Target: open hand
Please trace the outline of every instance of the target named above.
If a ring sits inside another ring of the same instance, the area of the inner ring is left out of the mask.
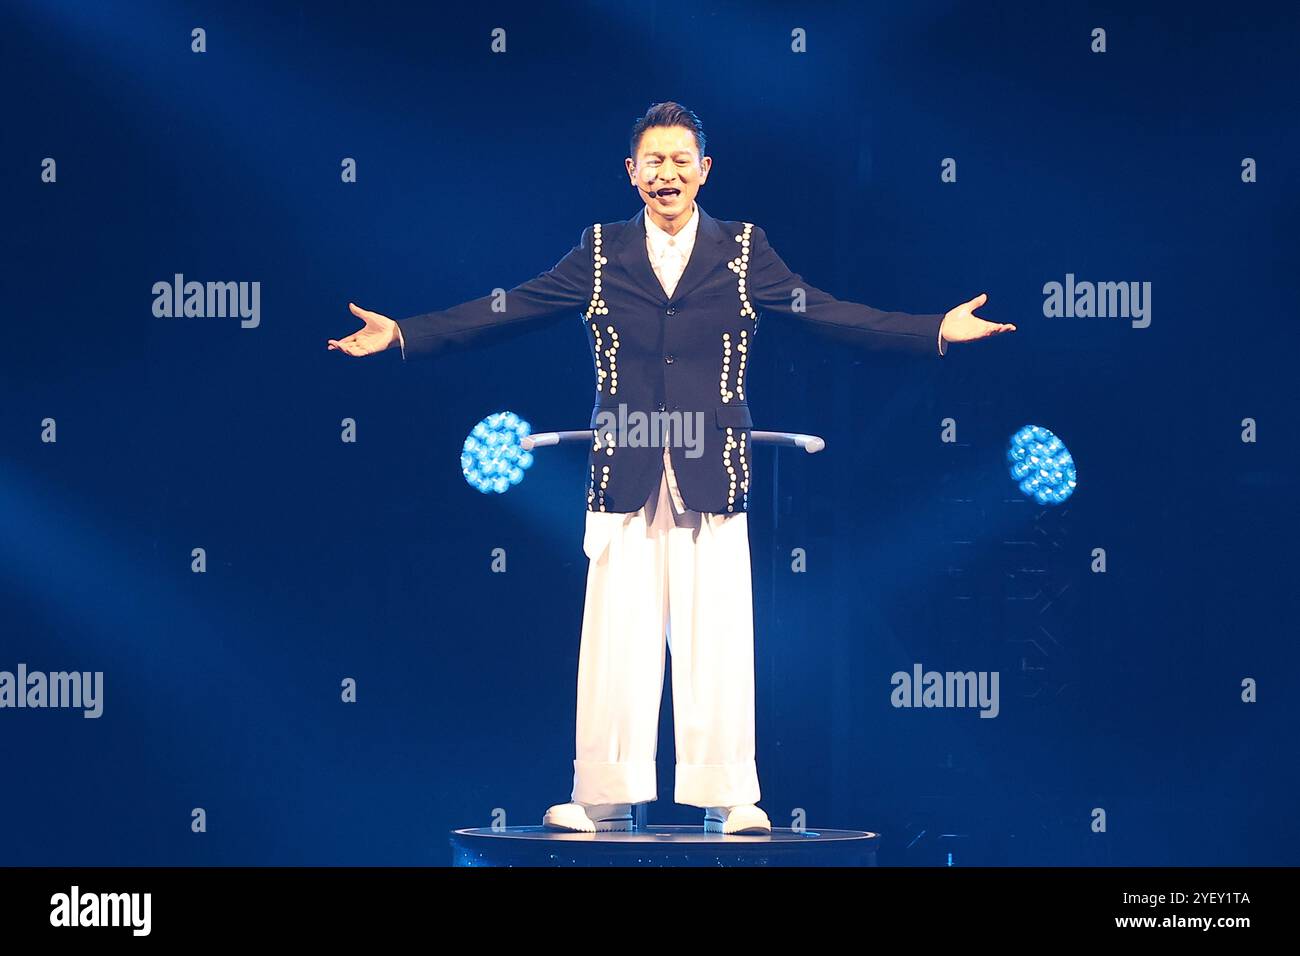
[[[987,293],[982,293],[976,297],[958,306],[946,313],[941,325],[940,333],[947,342],[966,342],[1002,333],[1016,330],[1016,325],[991,322],[982,319],[974,315],[974,310],[987,302]]]
[[[353,314],[364,322],[364,328],[340,340],[328,339],[328,350],[339,350],[351,356],[365,356],[386,350],[397,341],[397,323],[388,317],[372,311],[362,309],[353,303],[349,303],[349,307]]]

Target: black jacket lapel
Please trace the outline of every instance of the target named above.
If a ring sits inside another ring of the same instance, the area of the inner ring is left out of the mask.
[[[696,239],[690,258],[674,292],[673,298],[678,299],[688,294],[711,274],[720,267],[729,250],[725,244],[727,238],[719,224],[696,202],[696,207],[700,218],[697,227]],[[739,251],[738,245],[735,251]]]
[[[687,264],[674,292],[673,299],[681,298],[697,286],[721,265],[729,250],[725,243],[728,238],[718,223],[696,203],[699,219],[695,244]],[[646,247],[645,210],[644,205],[622,232],[618,261],[637,284],[659,301],[666,302],[670,300],[650,265]]]
[[[635,282],[656,300],[666,302],[667,298],[664,290],[651,268],[646,247],[645,210],[644,206],[622,231],[618,261]]]

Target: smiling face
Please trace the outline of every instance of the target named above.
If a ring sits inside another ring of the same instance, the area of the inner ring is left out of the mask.
[[[624,160],[632,184],[646,204],[647,214],[659,227],[673,235],[690,219],[697,193],[707,179],[711,164],[711,157],[701,157],[693,131],[681,126],[647,128],[641,136],[636,157]]]

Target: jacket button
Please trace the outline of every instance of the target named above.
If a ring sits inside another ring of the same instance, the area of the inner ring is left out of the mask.
[[[657,411],[662,412],[666,411],[666,404],[662,401],[658,403],[656,407]]]
[[[666,309],[666,315],[671,316],[675,315],[677,311],[675,307],[670,306],[670,307]]]
[[[672,364],[676,358],[672,354],[665,355],[664,360],[666,364]]]

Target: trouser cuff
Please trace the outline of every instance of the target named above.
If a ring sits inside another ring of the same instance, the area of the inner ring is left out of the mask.
[[[656,784],[656,767],[654,761],[643,761],[608,763],[574,760],[574,782],[571,799],[575,802],[588,804],[635,803],[649,802],[657,799]]]
[[[674,798],[676,803],[701,807],[756,804],[760,798],[760,792],[755,761],[751,760],[732,764],[708,765],[677,764],[675,771],[675,793]]]

